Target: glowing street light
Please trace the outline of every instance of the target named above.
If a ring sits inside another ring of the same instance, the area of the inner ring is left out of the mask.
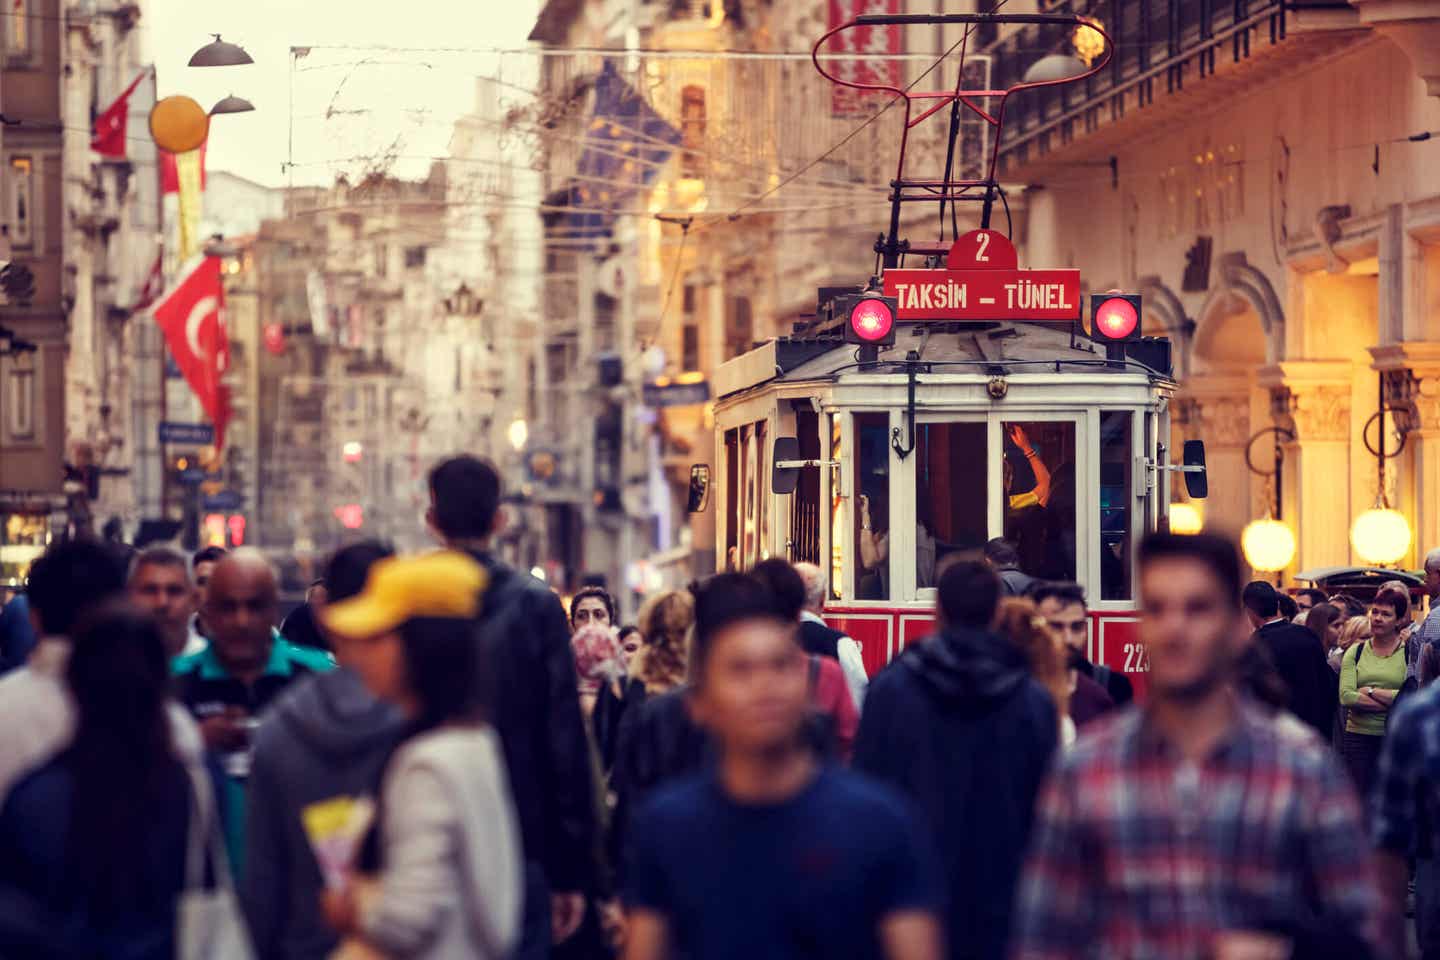
[[[516,452],[523,451],[528,441],[528,425],[524,418],[518,417],[512,421],[507,429],[507,437],[510,444]]]

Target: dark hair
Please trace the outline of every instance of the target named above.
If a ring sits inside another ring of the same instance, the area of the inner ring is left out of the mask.
[[[394,549],[389,544],[379,540],[365,540],[348,545],[336,551],[326,565],[321,583],[326,587],[329,602],[337,602],[349,599],[362,592],[371,567],[380,560],[394,555]]]
[[[1288,709],[1290,704],[1290,692],[1287,684],[1275,665],[1268,648],[1262,643],[1254,642],[1246,645],[1235,664],[1235,682],[1241,691],[1260,703],[1277,710]]]
[[[768,587],[790,619],[798,621],[805,604],[806,591],[804,581],[798,571],[788,562],[779,558],[769,558],[758,563],[751,569],[750,574],[758,579]]]
[[[1241,601],[1244,607],[1257,616],[1268,620],[1277,616],[1279,612],[1279,594],[1272,585],[1265,581],[1255,580],[1245,585],[1241,594]]]
[[[1027,595],[1037,606],[1047,600],[1053,599],[1059,601],[1062,607],[1077,604],[1088,609],[1084,589],[1077,583],[1062,581],[1040,581],[1030,587]]]
[[[1329,600],[1323,590],[1312,587],[1298,589],[1295,593],[1295,597],[1304,596],[1308,597],[1312,600],[1312,605],[1318,605],[1326,603]]]
[[[489,462],[469,455],[463,455],[443,461],[431,470],[428,481],[433,501],[433,522],[442,535],[450,539],[484,539],[491,535],[502,492],[499,474]]]
[[[1293,620],[1299,613],[1299,609],[1298,604],[1293,597],[1282,591],[1276,590],[1276,596],[1280,615],[1287,620]]]
[[[1190,560],[1202,565],[1219,581],[1226,603],[1233,607],[1238,606],[1241,587],[1240,561],[1234,543],[1226,537],[1211,533],[1183,534],[1153,532],[1142,538],[1138,550],[1139,569],[1143,572],[1149,564],[1169,559]]]
[[[155,892],[133,882],[138,865],[145,861],[157,811],[174,807],[166,800],[182,791],[187,775],[173,753],[166,710],[169,676],[163,639],[155,622],[116,598],[90,610],[77,626],[65,676],[76,705],[76,727],[73,740],[60,759],[72,777],[70,820],[66,841],[67,874],[83,887],[91,909],[107,917],[125,913],[155,896]]]
[[[480,645],[476,635],[477,621],[461,618],[422,617],[405,621],[400,630],[403,646],[407,683],[419,704],[419,710],[409,736],[431,729],[453,719],[479,715]]]
[[[575,613],[581,600],[589,598],[597,598],[601,600],[606,609],[609,622],[613,623],[615,619],[615,611],[613,597],[601,586],[590,585],[583,587],[574,594],[570,603],[569,612],[570,621],[573,627]]]
[[[1353,595],[1348,593],[1338,593],[1329,602],[1342,608],[1342,612],[1348,617],[1363,616],[1367,610],[1366,605]]]
[[[1326,602],[1320,602],[1311,608],[1305,618],[1304,626],[1312,632],[1322,644],[1328,647],[1326,634],[1329,626],[1342,618],[1342,612],[1333,604]]]
[[[229,553],[224,548],[216,546],[208,546],[195,552],[192,557],[192,568],[197,565],[207,562],[218,562],[226,557]]]
[[[188,580],[193,580],[191,562],[184,553],[168,545],[154,545],[136,553],[129,564],[127,580],[133,580],[142,568],[148,566],[172,567],[183,570]]]
[[[993,538],[984,545],[983,552],[985,559],[995,566],[1014,566],[1019,564],[1020,560],[1018,549],[1014,543],[1003,538]]]
[[[1397,620],[1404,620],[1409,616],[1410,608],[1409,595],[1404,591],[1394,587],[1382,587],[1376,594],[1372,600],[1370,605],[1389,605],[1394,609]]]
[[[286,641],[293,645],[316,648],[322,650],[329,650],[330,646],[320,628],[313,611],[309,603],[299,603],[283,619],[278,629]]]
[[[71,633],[81,615],[90,607],[124,590],[127,571],[108,545],[90,539],[76,539],[53,545],[30,568],[26,590],[29,605],[38,617],[43,634],[65,636]]]
[[[628,624],[620,627],[616,638],[622,643],[630,634],[640,634],[638,626],[632,624]]]
[[[991,567],[979,561],[961,561],[950,566],[941,577],[937,586],[939,614],[944,626],[978,629],[987,629],[994,622],[1001,589],[999,578]]]
[[[711,651],[711,645],[717,633],[730,625],[747,620],[768,619],[790,624],[794,621],[766,583],[748,574],[726,572],[713,576],[695,589],[695,627],[693,653],[694,667],[702,672]]]

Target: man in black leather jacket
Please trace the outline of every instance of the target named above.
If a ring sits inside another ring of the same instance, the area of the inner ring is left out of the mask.
[[[500,479],[492,465],[468,455],[443,461],[430,472],[431,507],[426,520],[451,548],[471,553],[486,569],[490,578],[482,605],[482,642],[486,644],[484,688],[489,692],[491,716],[502,741],[521,831],[527,866],[525,916],[519,958],[547,957],[550,945],[573,936],[584,915],[586,894],[592,892],[595,876],[596,807],[587,744],[579,706],[568,622],[560,601],[541,581],[504,563],[489,551],[490,538],[502,528]]]

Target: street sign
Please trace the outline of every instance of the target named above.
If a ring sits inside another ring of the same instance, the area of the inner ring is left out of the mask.
[[[204,497],[202,505],[204,510],[218,512],[232,512],[240,509],[244,501],[243,496],[237,491],[230,489],[223,489],[217,493]]]
[[[159,442],[200,446],[214,444],[214,428],[212,424],[200,423],[160,422],[159,427]]]
[[[181,483],[188,486],[199,486],[207,477],[207,473],[203,467],[193,466],[179,471],[178,478]]]
[[[702,380],[697,382],[679,383],[664,381],[642,384],[642,398],[645,405],[653,407],[666,407],[696,405],[706,403],[710,398],[708,382]]]
[[[1080,277],[1078,269],[1019,269],[1014,247],[1002,233],[990,230],[975,230],[958,237],[948,254],[945,269],[894,269],[884,272],[884,294],[897,298],[897,320],[1001,321],[1014,320],[1067,323],[1080,321]]]

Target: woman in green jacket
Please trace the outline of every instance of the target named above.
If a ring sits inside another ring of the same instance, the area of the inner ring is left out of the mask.
[[[1407,666],[1400,630],[1409,616],[1409,598],[1403,590],[1387,587],[1378,592],[1368,609],[1371,638],[1354,644],[1342,659],[1339,700],[1349,713],[1341,745],[1341,754],[1362,797],[1368,799],[1385,730],[1387,717],[1406,678]]]

